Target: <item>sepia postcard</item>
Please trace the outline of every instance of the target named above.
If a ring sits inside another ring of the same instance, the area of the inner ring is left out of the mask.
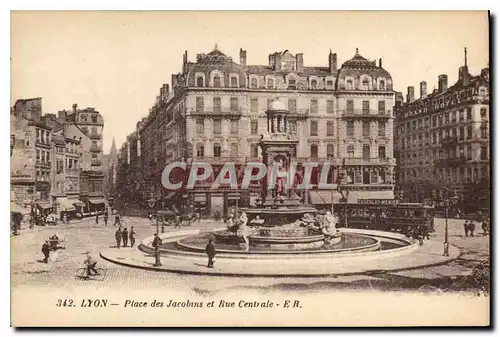
[[[489,43],[490,13],[486,11],[107,11],[12,11],[11,20],[10,172],[11,324],[15,327],[431,327],[443,326],[490,327],[491,244],[490,48]]]

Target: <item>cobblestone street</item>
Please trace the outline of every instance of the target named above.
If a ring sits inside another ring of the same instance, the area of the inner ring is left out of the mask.
[[[371,288],[385,290],[424,289],[427,284],[436,286],[442,279],[459,278],[468,275],[479,262],[487,259],[489,252],[489,236],[482,236],[482,230],[478,231],[475,237],[463,237],[462,221],[450,219],[449,226],[450,243],[460,248],[462,252],[460,258],[445,265],[398,272],[344,277],[304,278],[258,278],[214,277],[187,275],[150,271],[126,267],[102,260],[99,256],[99,251],[105,248],[114,247],[114,232],[116,228],[109,224],[106,228],[103,223],[96,225],[94,219],[89,218],[67,225],[61,225],[54,227],[39,228],[35,231],[25,230],[21,235],[12,237],[11,241],[12,247],[12,287],[22,286],[35,287],[51,287],[59,289],[87,286],[92,288],[133,289],[147,289],[164,288],[189,290],[203,294],[232,289],[251,288],[262,291],[317,290],[341,288]],[[99,266],[107,270],[104,280],[84,280],[74,277],[77,269],[83,267],[86,251],[91,251]],[[57,250],[57,259],[46,264],[42,262],[43,256],[40,250],[43,241],[55,233],[66,241],[66,249]],[[153,234],[156,229],[147,218],[128,217],[123,219],[126,227],[134,226],[137,235],[136,246],[144,238]],[[223,226],[223,224],[205,220],[200,223],[194,224],[194,228],[214,228]],[[436,231],[435,236],[444,238],[444,220],[438,219],[436,223]],[[166,230],[173,230],[170,226]]]

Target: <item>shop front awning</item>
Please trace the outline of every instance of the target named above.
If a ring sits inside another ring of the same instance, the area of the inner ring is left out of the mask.
[[[105,199],[101,198],[96,198],[94,199],[89,199],[89,202],[92,204],[97,205],[101,204],[105,204]]]
[[[68,199],[72,204],[73,205],[79,207],[83,207],[85,206],[85,202],[84,204],[81,200],[75,199]]]
[[[358,203],[359,198],[360,199],[394,199],[394,192],[390,190],[385,190],[387,191],[350,191],[348,198],[348,202],[351,203]]]
[[[70,200],[64,197],[60,197],[62,198],[57,198],[56,201],[60,207],[60,210],[63,211],[67,212],[69,211],[73,211],[75,210],[75,206],[72,204]]]
[[[336,204],[340,203],[340,200],[342,197],[340,193],[336,191],[327,190],[310,190],[309,193],[311,201],[311,204],[315,205],[326,204],[332,204],[332,201],[335,205]],[[332,199],[333,196],[333,201]]]
[[[37,206],[44,210],[49,209],[53,207],[52,204],[48,203],[37,203]]]
[[[10,205],[10,209],[11,213],[28,214],[30,214],[30,209],[28,208],[23,207],[14,202],[11,202]]]

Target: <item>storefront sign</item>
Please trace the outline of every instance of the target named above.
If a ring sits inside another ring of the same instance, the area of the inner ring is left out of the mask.
[[[399,200],[395,199],[357,199],[357,201],[359,204],[378,205],[394,205],[399,204]]]

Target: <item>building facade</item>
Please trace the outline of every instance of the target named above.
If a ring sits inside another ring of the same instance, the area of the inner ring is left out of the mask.
[[[195,62],[188,61],[187,51],[184,55],[182,72],[172,75],[171,86],[163,85],[153,107],[138,129],[135,142],[140,142],[142,157],[143,198],[163,198],[172,193],[161,186],[161,174],[166,164],[175,160],[208,162],[214,166],[214,177],[225,162],[234,161],[241,171],[246,162],[260,160],[261,154],[258,144],[262,134],[267,132],[266,110],[277,97],[290,110],[290,130],[299,140],[296,156],[299,164],[309,161],[333,164],[328,180],[335,183],[340,166],[345,166],[349,177],[346,188],[350,190],[350,203],[362,198],[394,198],[393,119],[394,93],[390,74],[382,68],[382,62],[370,61],[361,56],[357,49],[354,57],[337,67],[337,54],[329,52],[326,66],[305,66],[303,53],[293,54],[287,50],[270,54],[267,65],[247,65],[247,52],[241,49],[239,64],[216,48],[208,54],[198,54]],[[222,191],[210,191],[208,181],[189,193],[196,199],[213,209],[226,210],[229,202]],[[329,191],[312,191],[306,201],[316,204],[338,202],[340,194]],[[319,179],[320,167],[313,172],[312,181],[315,189]]]
[[[458,81],[448,87],[448,77],[444,74],[438,77],[438,89],[428,94],[426,82],[420,82],[420,97],[415,98],[414,87],[408,87],[406,102],[402,102],[402,94],[396,102],[396,133],[395,142],[397,150],[399,188],[406,200],[418,202],[441,202],[452,195],[458,197],[455,207],[464,211],[472,211],[489,206],[489,198],[483,198],[490,194],[489,180],[490,176],[490,142],[489,131],[490,101],[489,68],[484,68],[479,75],[474,76],[469,73],[467,63],[467,55],[465,49],[465,62],[458,70]]]

